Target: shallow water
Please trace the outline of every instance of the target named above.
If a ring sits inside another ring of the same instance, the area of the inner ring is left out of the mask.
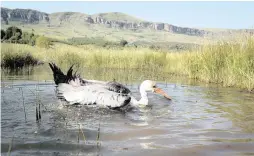
[[[28,72],[25,70],[14,73],[9,73],[2,70],[1,94],[1,149],[2,155],[8,155],[8,151],[13,155],[171,155],[254,155],[254,95],[234,88],[223,88],[213,85],[208,85],[188,80],[173,77],[166,75],[153,74],[150,72],[142,72],[99,69],[95,70],[84,70],[82,75],[90,79],[111,80],[114,78],[128,86],[137,98],[139,98],[138,87],[139,83],[146,78],[158,81],[158,86],[164,89],[173,99],[171,102],[156,94],[149,93],[150,102],[149,106],[123,113],[106,109],[91,107],[61,107],[61,103],[56,97],[54,92],[55,88],[50,71],[47,67],[43,66]],[[41,103],[42,118],[40,122],[36,122],[35,109],[37,103]]]

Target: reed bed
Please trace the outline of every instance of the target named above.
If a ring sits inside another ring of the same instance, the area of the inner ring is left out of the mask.
[[[29,54],[33,57],[43,62],[54,62],[63,68],[67,69],[70,65],[75,64],[79,67],[98,68],[136,69],[149,71],[157,73],[161,73],[165,72],[174,74],[187,76],[190,78],[198,79],[210,83],[220,83],[224,86],[234,86],[252,91],[254,88],[254,37],[248,37],[239,42],[230,42],[232,43],[223,42],[213,45],[208,44],[192,51],[176,52],[171,52],[160,50],[154,50],[147,48],[136,48],[132,47],[116,48],[105,48],[92,45],[74,46],[62,44],[55,44],[53,48],[47,49],[40,48],[27,45],[11,44],[2,44],[1,50],[2,52],[2,56],[1,63],[4,62],[4,58],[8,58],[8,55],[16,55],[17,53],[20,55],[25,55]]]
[[[246,89],[250,91],[254,90],[254,36],[246,39],[240,43],[226,43],[224,42],[217,45],[206,45],[197,51],[190,54],[186,59],[187,75],[191,78],[199,79],[205,81],[205,82],[220,83],[224,86],[235,86]]]

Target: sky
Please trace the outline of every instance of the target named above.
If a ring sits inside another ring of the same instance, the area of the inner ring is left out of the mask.
[[[205,2],[172,2],[174,1],[162,2],[121,2],[117,1],[105,2],[94,2],[90,1],[84,2],[79,1],[73,2],[61,1],[49,1],[39,2],[33,1],[20,2],[2,1],[1,6],[6,7],[12,9],[18,8],[27,9],[33,9],[44,12],[48,13],[59,12],[80,12],[88,14],[102,13],[109,12],[120,12],[128,14],[148,21],[157,22],[162,22],[180,26],[200,28],[228,28],[237,29],[254,28],[254,2],[249,1],[249,2]]]

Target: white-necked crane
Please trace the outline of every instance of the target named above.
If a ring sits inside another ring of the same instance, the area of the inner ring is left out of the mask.
[[[133,106],[146,105],[148,104],[148,100],[147,93],[149,91],[163,95],[167,99],[171,100],[171,98],[161,89],[156,86],[156,82],[150,80],[146,80],[141,83],[139,90],[141,95],[141,99],[137,100],[131,95],[131,91],[123,85],[115,81],[111,81],[107,82],[94,80],[88,80],[80,78],[80,76],[72,73],[73,71],[73,66],[70,67],[66,75],[62,72],[60,68],[53,63],[48,63],[53,72],[54,81],[57,86],[57,95],[59,99],[66,100],[70,105],[75,104],[91,105],[95,105],[107,107],[113,109],[117,109],[129,105]]]

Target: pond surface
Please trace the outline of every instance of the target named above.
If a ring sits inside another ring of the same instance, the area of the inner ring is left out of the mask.
[[[150,105],[145,107],[125,113],[101,108],[81,106],[83,107],[62,107],[60,102],[55,95],[55,86],[52,80],[52,75],[50,69],[46,66],[41,66],[28,70],[23,70],[13,73],[2,70],[1,95],[1,149],[2,155],[23,155],[122,155],[187,155],[250,155],[254,155],[254,94],[232,88],[224,88],[214,85],[208,85],[189,80],[151,72],[145,72],[129,71],[110,69],[100,69],[88,70],[86,69],[81,72],[84,77],[89,79],[108,80],[116,79],[118,81],[127,85],[133,93],[135,97],[139,98],[138,85],[145,79],[157,80],[158,86],[174,99],[170,102],[162,97],[153,93],[149,94]],[[41,107],[41,121],[36,123],[36,105],[40,103]]]

